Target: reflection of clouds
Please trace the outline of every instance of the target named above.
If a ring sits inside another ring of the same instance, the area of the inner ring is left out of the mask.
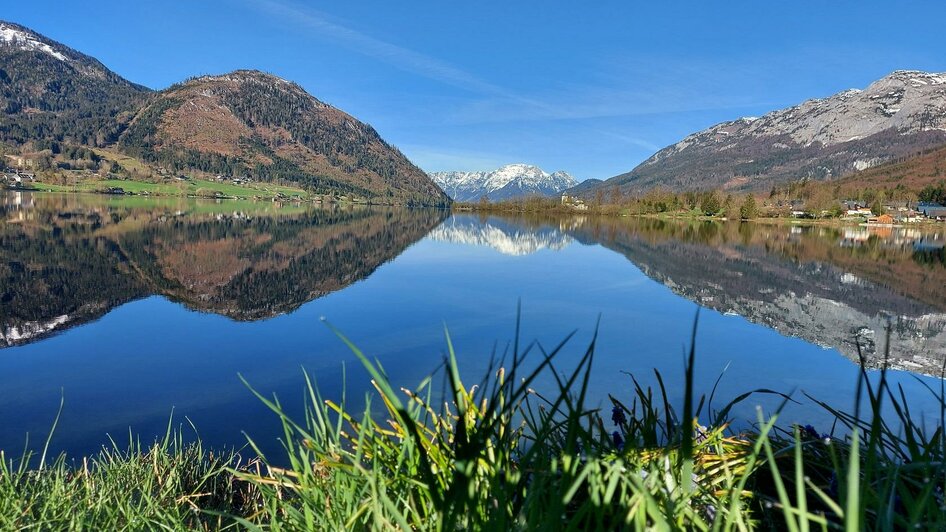
[[[561,250],[571,244],[573,239],[556,229],[544,226],[535,229],[494,221],[481,222],[474,218],[461,218],[453,217],[429,233],[427,238],[437,241],[479,246],[488,246],[506,255],[519,256],[530,254],[542,249]]]

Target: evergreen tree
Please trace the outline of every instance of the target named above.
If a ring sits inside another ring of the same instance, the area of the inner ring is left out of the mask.
[[[919,201],[923,202],[936,203],[942,204],[946,203],[946,182],[941,182],[935,186],[931,184],[923,188],[919,195]]]
[[[714,192],[709,192],[702,198],[701,207],[703,213],[709,216],[717,214],[721,207],[718,195]]]
[[[739,210],[741,220],[748,220],[757,217],[757,208],[755,200],[753,194],[748,194],[745,198]]]

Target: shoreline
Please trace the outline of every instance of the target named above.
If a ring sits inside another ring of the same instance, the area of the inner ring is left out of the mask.
[[[852,228],[859,227],[886,229],[906,228],[929,229],[946,229],[946,222],[927,219],[917,222],[889,224],[872,224],[863,219],[821,218],[802,218],[771,216],[760,216],[747,219],[740,219],[716,216],[694,215],[682,212],[672,214],[658,213],[609,212],[596,209],[579,210],[570,208],[553,208],[532,210],[509,208],[483,208],[467,205],[451,207],[452,212],[466,214],[510,216],[535,215],[558,216],[590,216],[610,218],[621,218],[628,217],[657,220],[690,221],[728,223],[734,222],[743,223],[755,223],[773,225],[793,225]]]
[[[2,192],[23,192],[43,194],[86,195],[108,197],[120,197],[162,200],[173,199],[215,201],[213,200],[288,203],[322,205],[399,207],[449,208],[449,206],[425,205],[412,205],[393,203],[377,203],[359,198],[351,199],[342,199],[302,191],[306,196],[281,194],[263,195],[259,194],[249,195],[205,195],[188,193],[146,192],[124,191],[119,192],[97,189],[79,189],[62,185],[51,185],[55,188],[44,188],[45,184],[39,184],[44,186],[20,187],[2,187]],[[131,182],[150,184],[146,182]]]

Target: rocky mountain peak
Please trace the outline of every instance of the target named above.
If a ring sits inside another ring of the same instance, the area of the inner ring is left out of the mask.
[[[865,90],[849,89],[825,98],[809,99],[797,105],[768,113],[759,118],[747,117],[721,123],[690,135],[678,142],[659,151],[633,170],[606,181],[607,186],[618,185],[630,192],[661,186],[679,190],[717,188],[741,190],[752,189],[758,190],[782,182],[804,179],[830,179],[918,151],[946,143],[946,74],[906,70],[898,70],[872,83]]]
[[[476,201],[485,196],[494,201],[531,196],[554,196],[578,183],[568,172],[560,171],[549,174],[537,166],[521,163],[515,163],[502,166],[497,170],[482,172],[435,172],[428,174],[442,189],[456,201]]]

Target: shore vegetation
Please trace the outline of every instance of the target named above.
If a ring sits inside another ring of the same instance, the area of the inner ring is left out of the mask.
[[[505,356],[495,356],[488,374],[474,386],[462,381],[449,335],[443,369],[411,390],[395,388],[380,365],[339,334],[370,373],[375,392],[361,412],[350,411],[345,404],[321,396],[313,377],[305,376],[307,407],[301,420],[288,416],[281,400],[253,391],[282,422],[282,455],[266,457],[252,440],[240,452],[214,453],[172,431],[150,446],[131,441],[127,446],[114,445],[89,458],[50,457],[45,450],[17,458],[3,454],[0,469],[0,529],[251,529],[296,530],[391,529],[446,530],[518,529],[793,530],[941,530],[946,528],[944,459],[946,404],[943,387],[928,391],[940,399],[939,419],[917,419],[902,391],[888,386],[885,370],[859,373],[857,405],[863,398],[870,407],[847,412],[809,397],[835,419],[830,428],[783,424],[780,408],[757,412],[755,419],[733,420],[734,406],[764,394],[783,404],[803,399],[766,389],[748,390],[727,402],[695,393],[694,368],[698,362],[695,324],[682,378],[683,403],[675,404],[665,378],[656,372],[656,389],[629,375],[627,389],[613,390],[605,407],[591,403],[591,368],[597,355],[595,341],[584,347],[576,367],[562,368],[557,356],[571,346],[571,335],[552,348],[515,341]],[[543,379],[554,383],[551,393],[536,391]]]

